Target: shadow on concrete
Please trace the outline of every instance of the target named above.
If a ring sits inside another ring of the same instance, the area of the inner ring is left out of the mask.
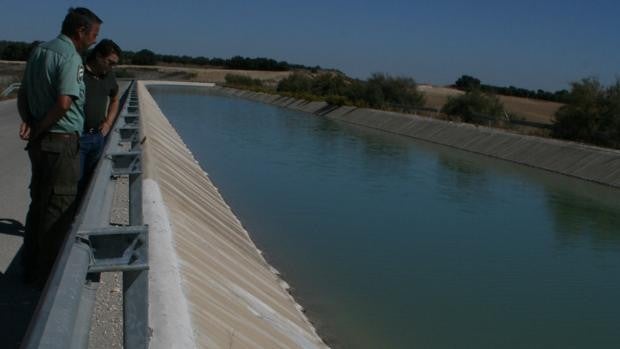
[[[14,257],[7,269],[4,273],[0,272],[0,335],[1,341],[0,346],[3,348],[19,348],[22,340],[35,309],[40,295],[40,291],[31,286],[25,285],[22,281],[22,276],[23,272],[21,264],[22,248],[18,252]],[[23,236],[24,232],[24,226],[19,222],[12,219],[8,219],[0,218],[0,234]]]
[[[0,234],[19,236],[24,236],[25,227],[18,221],[13,219],[7,218],[0,218]]]

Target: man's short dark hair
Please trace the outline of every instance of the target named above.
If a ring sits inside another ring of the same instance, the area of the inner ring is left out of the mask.
[[[70,37],[75,35],[81,27],[85,27],[86,30],[89,31],[94,23],[98,23],[99,24],[103,23],[101,19],[91,11],[89,9],[81,7],[75,8],[69,8],[68,12],[62,24],[61,33],[65,35]]]
[[[102,57],[106,57],[113,53],[115,53],[120,59],[122,52],[119,46],[113,41],[109,39],[103,39],[88,53],[87,61],[91,61],[95,59],[96,55],[98,54]]]

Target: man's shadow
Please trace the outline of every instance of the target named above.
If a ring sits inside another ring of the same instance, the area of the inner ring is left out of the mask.
[[[22,280],[23,270],[21,261],[22,255],[22,246],[14,256],[6,271],[0,271],[0,337],[3,341],[0,345],[3,348],[19,348],[40,296],[40,292],[34,288],[24,284]],[[24,227],[20,222],[10,218],[0,218],[0,239],[4,235],[24,237]],[[8,252],[0,248],[0,253],[10,253]]]

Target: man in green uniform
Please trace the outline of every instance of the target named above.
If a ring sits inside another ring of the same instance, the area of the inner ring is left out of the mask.
[[[95,42],[102,22],[94,13],[85,8],[70,8],[63,22],[61,33],[56,39],[40,45],[33,50],[27,64],[18,97],[18,108],[22,121],[19,134],[21,138],[28,141],[27,148],[31,163],[32,174],[30,188],[31,202],[27,216],[23,252],[23,259],[25,270],[25,281],[35,283],[39,288],[44,285],[74,216],[79,172],[78,135],[83,130],[85,89],[83,78],[84,70],[80,54]]]
[[[119,87],[112,69],[119,61],[121,51],[118,45],[109,39],[102,39],[89,54],[86,61],[84,79],[86,87],[85,115],[84,130],[80,138],[80,146],[81,172],[79,184],[79,192],[83,191],[94,169],[102,154],[106,136],[113,125],[118,112],[119,102],[118,94]]]

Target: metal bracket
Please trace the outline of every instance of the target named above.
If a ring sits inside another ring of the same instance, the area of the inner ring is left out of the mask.
[[[125,126],[137,126],[139,115],[134,113],[131,114],[127,113],[128,114],[123,114],[122,116],[125,122]]]
[[[141,168],[141,151],[128,151],[130,152],[109,153],[105,156],[112,161],[112,171],[111,175],[114,176],[137,174],[142,173]]]
[[[148,241],[147,236],[148,230],[148,226],[145,225],[141,226],[115,227],[109,227],[92,230],[82,230],[77,232],[77,237],[87,241],[91,251],[91,259],[88,271],[97,273],[101,272],[118,271],[133,271],[148,270]]]
[[[137,126],[126,126],[118,128],[118,130],[120,137],[120,141],[123,142],[131,142],[132,144],[132,148],[139,140],[139,127]]]

